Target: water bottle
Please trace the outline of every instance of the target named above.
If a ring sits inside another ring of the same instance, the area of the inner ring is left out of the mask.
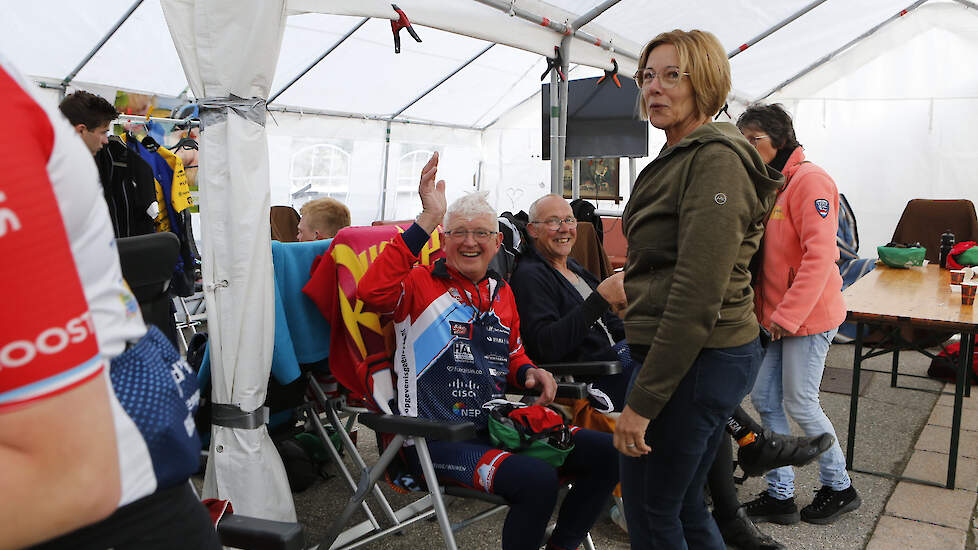
[[[947,267],[947,259],[951,250],[955,243],[955,235],[948,230],[947,230],[941,235],[940,244],[940,254],[939,261],[940,267],[946,269]]]

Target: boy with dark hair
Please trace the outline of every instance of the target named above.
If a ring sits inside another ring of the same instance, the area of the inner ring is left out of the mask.
[[[113,105],[100,96],[84,91],[77,91],[67,96],[60,104],[59,108],[83,140],[90,151],[94,156],[107,142],[110,123],[118,116],[118,112]]]

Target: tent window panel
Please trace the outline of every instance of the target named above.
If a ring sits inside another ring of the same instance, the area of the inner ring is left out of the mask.
[[[421,171],[437,149],[429,146],[404,146],[402,150],[408,151],[398,159],[395,186],[395,201],[390,219],[404,219],[412,217],[421,211],[421,203],[417,193]]]
[[[290,160],[290,179],[293,202],[303,204],[314,198],[329,196],[346,203],[349,198],[351,166],[350,153],[336,145],[328,143],[317,143],[296,149]]]

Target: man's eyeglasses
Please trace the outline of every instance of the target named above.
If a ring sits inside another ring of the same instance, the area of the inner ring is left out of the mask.
[[[746,137],[746,138],[750,143],[751,145],[756,146],[759,141],[763,139],[769,139],[769,136],[765,135],[756,135],[758,136],[754,136]]]
[[[663,88],[673,88],[678,85],[683,76],[689,76],[689,73],[681,72],[676,67],[669,67],[657,74],[654,70],[648,69],[641,70],[635,73],[634,78],[640,88],[646,83],[650,83],[658,76],[660,84]]]
[[[578,221],[575,217],[569,217],[562,219],[556,217],[552,217],[542,220],[537,220],[531,221],[531,223],[543,225],[549,229],[554,231],[559,230],[562,224],[566,224],[570,228],[576,228]]]
[[[464,241],[471,234],[476,242],[483,243],[488,242],[491,237],[496,235],[499,231],[471,230],[453,230],[444,232],[448,237],[455,241]]]

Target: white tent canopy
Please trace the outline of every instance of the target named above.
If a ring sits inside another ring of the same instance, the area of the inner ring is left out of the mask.
[[[107,0],[91,3],[51,0],[10,4],[0,22],[0,50],[36,81],[50,87],[55,101],[64,84],[113,96],[116,90],[148,92],[162,96],[274,98],[264,130],[244,120],[204,130],[201,174],[204,241],[204,254],[214,263],[204,284],[265,285],[265,258],[251,266],[209,256],[206,249],[232,242],[215,226],[254,228],[261,249],[267,236],[267,203],[299,205],[313,195],[334,195],[350,205],[355,223],[414,217],[419,207],[414,198],[418,170],[433,150],[442,152],[440,175],[448,181],[450,198],[474,189],[488,190],[498,210],[519,210],[550,189],[550,163],[542,160],[540,79],[554,46],[561,44],[564,35],[516,15],[537,14],[562,27],[596,7],[610,7],[580,29],[602,44],[569,38],[570,78],[594,76],[616,59],[624,75],[633,73],[636,55],[649,38],[664,30],[700,28],[715,33],[732,56],[731,114],[735,116],[749,100],[781,101],[794,114],[796,131],[810,158],[826,168],[856,210],[865,256],[888,240],[905,202],[913,198],[977,198],[974,183],[978,161],[978,72],[972,69],[978,50],[978,9],[971,0],[812,0],[700,2],[564,0],[398,0],[424,42],[418,44],[403,30],[401,53],[395,55],[389,19],[397,17],[388,2],[377,0],[288,0],[286,17],[253,18],[270,9],[264,2],[211,2],[228,13],[207,12],[207,2],[162,0],[169,7],[184,6],[186,16],[164,18],[160,0]],[[214,168],[233,165],[237,138],[249,152],[267,149],[267,179],[262,162],[246,177]],[[251,362],[264,362],[268,344],[239,325],[229,341],[255,341]],[[208,206],[210,184],[220,187],[234,181],[224,198]],[[264,390],[259,388],[238,404],[247,412]],[[649,140],[652,157],[663,142],[654,129]],[[621,170],[621,194],[628,200],[628,173]],[[262,297],[251,304],[266,321]],[[602,200],[598,207],[613,210],[622,205]],[[236,178],[249,181],[245,193]],[[288,518],[287,509],[269,515]],[[513,14],[490,5],[505,4]],[[219,185],[210,178],[231,177]]]

